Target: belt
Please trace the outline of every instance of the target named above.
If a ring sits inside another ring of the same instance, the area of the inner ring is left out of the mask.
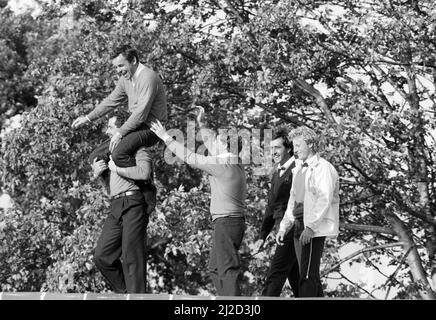
[[[118,198],[130,196],[138,193],[143,193],[139,190],[133,190],[131,191],[127,191],[116,195],[112,197],[112,200],[118,199]]]

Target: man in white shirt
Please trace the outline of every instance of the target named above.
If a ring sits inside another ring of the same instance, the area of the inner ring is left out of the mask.
[[[295,154],[299,160],[293,171],[293,180],[288,205],[276,237],[277,243],[281,246],[288,230],[295,225],[294,234],[294,242],[300,267],[300,282],[299,291],[300,297],[323,297],[319,268],[326,237],[337,237],[339,229],[339,180],[337,172],[333,165],[318,155],[318,145],[319,139],[314,131],[306,127],[300,127],[291,131],[289,136],[293,143]]]

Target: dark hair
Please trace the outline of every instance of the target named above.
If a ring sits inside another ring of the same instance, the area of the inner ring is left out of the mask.
[[[127,44],[126,44],[119,46],[114,49],[111,55],[111,58],[114,59],[120,55],[123,55],[129,63],[132,63],[133,62],[133,58],[137,58],[136,59],[137,64],[139,61],[139,57],[138,53],[134,48]]]
[[[109,162],[109,158],[110,152],[109,153],[107,149],[102,149],[101,147],[97,147],[91,154],[89,157],[89,161],[92,165],[93,160],[95,159],[99,160],[103,160],[107,163]],[[114,117],[116,117],[115,122],[115,124],[118,128],[121,127],[128,118],[130,114],[124,110],[120,109],[115,112],[108,118],[110,119]]]
[[[273,134],[273,140],[275,140],[281,138],[282,138],[284,147],[290,150],[291,155],[293,152],[293,146],[292,142],[289,138],[288,135],[289,131],[287,128],[283,127],[279,127]]]

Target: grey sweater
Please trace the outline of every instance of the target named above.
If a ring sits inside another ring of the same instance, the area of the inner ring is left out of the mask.
[[[138,65],[139,72],[134,83],[123,76],[118,80],[115,88],[108,97],[103,100],[100,104],[96,106],[94,110],[87,115],[91,121],[101,117],[124,103],[128,99],[128,109],[131,114],[124,124],[120,128],[120,133],[124,136],[137,129],[144,124],[150,126],[151,122],[158,120],[164,123],[167,121],[167,100],[163,84],[158,74],[151,69],[141,64]]]
[[[209,180],[211,188],[211,194],[210,211],[212,216],[212,220],[222,217],[243,217],[245,209],[245,201],[247,193],[246,178],[244,168],[242,164],[236,163],[236,159],[228,156],[224,157],[220,156],[205,156],[197,154],[184,147],[184,145],[172,139],[167,145],[168,149],[181,159],[191,166],[203,170],[209,174]]]
[[[111,197],[123,192],[135,190],[140,190],[134,180],[145,180],[149,179],[152,170],[151,163],[151,159],[144,147],[142,147],[137,150],[135,157],[136,161],[136,166],[128,167],[125,168],[117,167],[116,172],[110,172],[109,187]]]

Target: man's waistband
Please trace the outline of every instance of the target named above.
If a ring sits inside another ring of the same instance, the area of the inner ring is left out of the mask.
[[[212,220],[215,221],[219,219],[228,218],[242,218],[245,222],[245,215],[243,214],[236,214],[224,215],[212,214]]]
[[[129,191],[123,192],[111,197],[112,200],[118,199],[122,197],[125,197],[137,194],[141,194],[142,192],[139,190],[133,190]]]
[[[303,203],[301,203],[295,202],[293,213],[293,214],[296,219],[303,219],[304,211],[304,207]]]

